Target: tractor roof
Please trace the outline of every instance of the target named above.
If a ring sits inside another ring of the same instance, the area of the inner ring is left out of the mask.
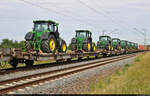
[[[125,40],[120,40],[126,42],[128,41]]]
[[[118,38],[112,38],[112,40],[121,40]]]
[[[91,33],[89,30],[76,30],[76,32],[86,32]]]
[[[37,23],[48,23],[57,24],[59,23],[54,22],[56,21],[48,20],[35,20],[32,22]]]
[[[112,37],[105,35],[100,36],[98,37],[107,37],[111,38]]]

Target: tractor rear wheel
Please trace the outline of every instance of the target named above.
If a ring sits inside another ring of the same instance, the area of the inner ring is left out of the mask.
[[[117,50],[121,50],[121,49],[120,45],[117,45]]]
[[[29,41],[25,41],[25,47],[27,50],[27,51],[32,49],[32,47]]]
[[[87,51],[85,52],[90,52],[92,47],[90,42],[83,44],[83,50]]]
[[[67,50],[67,46],[65,41],[63,39],[60,47],[61,47],[61,52],[64,52],[64,54]]]
[[[109,43],[106,48],[106,49],[110,51],[111,49],[111,47]]]
[[[46,53],[55,53],[56,52],[57,42],[56,44],[56,39],[54,35],[50,35],[48,39],[49,40],[43,40],[42,43],[42,51]]]
[[[96,46],[95,43],[92,43],[92,51],[95,51],[96,50]]]

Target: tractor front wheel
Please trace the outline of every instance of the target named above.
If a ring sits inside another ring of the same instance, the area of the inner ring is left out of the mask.
[[[32,50],[32,47],[29,41],[25,41],[25,47],[27,51]]]
[[[91,47],[92,47],[90,42],[86,43],[88,44],[83,44],[83,48],[86,52],[90,52],[91,51]]]
[[[55,53],[56,52],[57,42],[56,44],[56,39],[54,35],[50,35],[48,39],[49,40],[43,40],[42,43],[42,51],[46,53]]]
[[[63,39],[60,47],[61,47],[61,52],[64,52],[64,54],[67,50],[67,46],[65,41]]]

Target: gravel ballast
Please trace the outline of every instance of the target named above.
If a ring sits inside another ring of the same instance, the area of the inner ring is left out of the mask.
[[[91,83],[97,80],[97,76],[98,77],[102,76],[100,77],[106,76],[113,73],[116,70],[123,67],[126,64],[131,64],[135,57],[131,57],[124,60],[119,61],[105,65],[90,69],[74,74],[71,75],[64,78],[64,77],[60,79],[52,81],[48,81],[40,85],[38,85],[35,87],[31,87],[23,89],[23,90],[17,91],[14,93],[25,94],[57,94],[78,94],[82,92],[87,91],[91,88],[89,87]]]
[[[95,61],[102,61],[106,59],[109,59],[107,58],[100,58],[102,59],[90,60],[81,62],[69,64],[60,65],[60,66],[49,67],[38,69],[40,68],[36,69],[24,71],[21,71],[13,73],[6,74],[0,75],[0,81],[7,80],[7,79],[11,79],[24,76],[35,74],[45,72],[54,70],[61,69],[69,67],[73,67],[74,66],[86,64],[88,62],[89,63]],[[108,57],[111,58],[115,58],[113,57]]]

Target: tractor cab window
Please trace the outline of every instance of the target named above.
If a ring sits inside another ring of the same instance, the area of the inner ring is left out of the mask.
[[[55,26],[56,27],[54,24],[49,24],[49,30],[53,32],[57,31],[56,30]]]
[[[40,32],[43,31],[48,30],[48,23],[35,23],[34,26],[34,31]]]
[[[121,44],[125,44],[125,41],[121,41]]]
[[[100,37],[100,40],[103,40],[101,41],[106,40],[107,42],[107,37]]]
[[[90,38],[92,34],[90,32],[89,36]]]
[[[76,35],[78,37],[86,37],[86,32],[77,32]]]
[[[116,39],[111,40],[114,42],[118,42],[118,40]]]

